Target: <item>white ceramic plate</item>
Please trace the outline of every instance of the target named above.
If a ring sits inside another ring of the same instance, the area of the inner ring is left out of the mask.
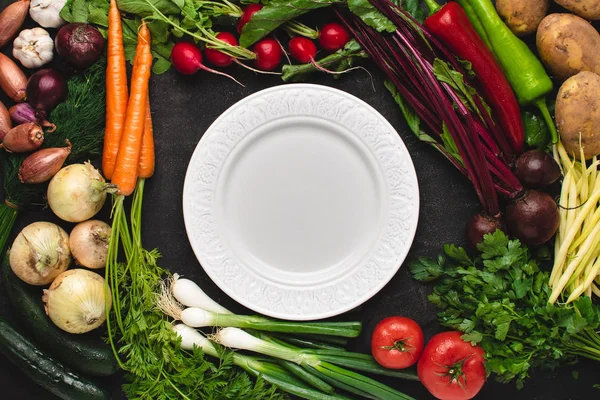
[[[307,84],[278,86],[258,92],[238,102],[222,114],[203,135],[192,156],[185,179],[183,194],[183,210],[187,234],[198,260],[211,279],[230,297],[256,312],[274,317],[293,320],[310,320],[334,316],[356,307],[374,295],[393,277],[406,257],[416,231],[419,207],[418,185],[414,168],[409,153],[395,130],[375,109],[352,95],[329,87]]]

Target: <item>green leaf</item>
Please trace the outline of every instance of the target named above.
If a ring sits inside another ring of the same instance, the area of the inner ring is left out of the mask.
[[[421,23],[423,23],[425,16],[425,11],[422,6],[420,0],[402,0],[401,4],[404,10],[414,17],[415,19]]]
[[[382,14],[367,0],[348,0],[347,4],[350,11],[359,17],[369,26],[375,29],[379,32],[385,31],[390,33],[395,31],[396,27],[392,21],[391,21]]]
[[[507,321],[509,322],[504,322],[497,325],[494,337],[499,340],[503,341],[505,340],[508,333],[510,327],[511,321]]]
[[[329,6],[333,4],[341,2],[341,0],[273,0],[253,15],[249,22],[243,27],[239,41],[240,45],[247,48],[258,41],[263,38],[284,23],[301,16],[310,11]]]
[[[443,259],[438,259],[437,262],[430,258],[420,257],[417,261],[413,261],[409,263],[409,269],[412,274],[414,279],[425,282],[429,282],[439,278],[444,272]]]
[[[126,13],[134,14],[141,17],[150,16],[154,16],[159,12],[165,15],[173,14],[177,15],[181,12],[181,8],[174,2],[170,0],[116,0],[119,10]]]
[[[455,261],[460,265],[469,266],[473,265],[473,261],[469,257],[466,252],[465,248],[455,246],[453,243],[449,245],[444,245],[444,253],[449,257]]]
[[[480,332],[474,331],[471,332],[466,334],[464,334],[460,337],[466,342],[470,342],[473,346],[481,342],[483,338],[483,336]]]
[[[470,333],[476,326],[476,322],[470,319],[464,319],[458,326],[459,330],[466,333]]]
[[[462,158],[460,154],[457,146],[445,123],[442,123],[442,133],[440,137],[445,148],[448,153],[461,164],[464,165]]]
[[[466,83],[463,75],[454,69],[446,62],[438,58],[435,58],[433,66],[433,71],[438,81],[446,83],[456,90],[457,94],[464,106],[472,110],[476,110],[479,115],[479,110],[474,101],[474,96],[477,96],[477,91]]]
[[[75,22],[84,23],[88,21],[88,7],[85,0],[68,0],[63,7],[60,12],[60,16],[66,21],[70,23]]]

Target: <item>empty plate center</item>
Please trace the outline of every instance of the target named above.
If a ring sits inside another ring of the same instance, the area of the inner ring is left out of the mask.
[[[290,272],[304,273],[317,271],[343,263],[359,261],[377,238],[381,221],[381,189],[376,164],[371,155],[362,150],[352,133],[337,125],[317,118],[307,117],[287,117],[262,125],[244,138],[230,154],[220,175],[216,203],[223,206],[218,213],[223,220],[224,234],[234,251],[242,259],[254,259],[264,266]]]

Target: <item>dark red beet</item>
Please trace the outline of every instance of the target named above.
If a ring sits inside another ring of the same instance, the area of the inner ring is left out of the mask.
[[[466,225],[465,233],[467,244],[470,248],[475,249],[477,244],[483,241],[484,234],[492,233],[499,230],[506,232],[506,229],[503,222],[499,216],[495,217],[489,216],[483,213],[479,213],[470,218]]]
[[[552,156],[541,150],[531,150],[524,153],[517,159],[515,167],[515,173],[523,185],[529,188],[542,188],[550,185],[555,182],[560,178],[561,174],[560,168]]]
[[[559,224],[559,213],[557,204],[551,196],[544,192],[532,189],[525,192],[522,196],[515,200],[506,207],[504,216],[509,232],[524,243],[528,245],[538,245],[547,241],[553,236],[557,229]]]

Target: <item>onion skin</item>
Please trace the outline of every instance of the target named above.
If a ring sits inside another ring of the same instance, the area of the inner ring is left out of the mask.
[[[15,102],[23,102],[26,98],[26,94],[27,78],[21,69],[9,58],[0,52],[0,88]]]
[[[71,143],[67,141],[67,147],[57,148],[47,148],[39,150],[27,157],[22,163],[18,172],[18,178],[22,183],[31,184],[35,184],[45,182],[51,179],[62,167],[71,150]]]
[[[104,222],[99,220],[90,220],[80,223],[75,226],[71,232],[69,239],[69,244],[70,250],[76,264],[91,269],[100,269],[105,267],[107,257],[109,241],[111,233],[111,226]]]
[[[0,15],[0,48],[9,42],[14,38],[26,19],[29,10],[30,0],[18,0],[5,8]]]
[[[47,113],[67,98],[68,91],[67,82],[63,74],[56,70],[51,68],[47,68],[38,71],[31,76],[28,81],[26,87],[26,91],[28,102],[33,106],[36,111],[36,117],[39,119],[45,119]]]
[[[505,219],[509,232],[527,245],[539,245],[548,241],[555,233],[558,228],[560,219],[559,215],[558,206],[552,197],[546,193],[535,189],[531,189],[526,192],[507,206],[505,212]]]
[[[42,145],[44,138],[44,134],[42,128],[37,123],[25,123],[12,128],[5,136],[1,145],[6,151],[11,152],[19,153],[32,151],[37,149]]]
[[[105,45],[105,40],[97,28],[91,25],[82,23],[70,23],[60,28],[55,39],[55,47],[58,54],[69,64],[78,69],[85,69],[99,60],[103,53]]]
[[[468,246],[473,249],[476,249],[478,244],[482,242],[485,234],[493,233],[497,230],[500,230],[506,233],[506,228],[500,216],[489,216],[483,213],[479,213],[470,218],[466,225],[465,232],[466,241]]]
[[[7,133],[12,129],[12,125],[10,116],[10,112],[6,108],[2,102],[0,102],[0,141],[2,141]]]
[[[541,188],[546,187],[554,183],[560,178],[561,174],[560,168],[554,158],[544,151],[540,150],[531,150],[520,155],[516,161],[515,169],[515,173],[523,185],[529,188]]]
[[[9,259],[10,266],[17,277],[29,284],[39,286],[47,285],[68,268],[70,264],[70,251],[68,245],[69,238],[67,233],[59,226],[49,222],[39,221],[26,226],[16,237],[10,250]],[[45,254],[40,255],[35,249],[36,239],[42,239],[47,248]],[[45,239],[52,239],[50,243],[46,243]],[[52,259],[52,263],[48,262]]]

